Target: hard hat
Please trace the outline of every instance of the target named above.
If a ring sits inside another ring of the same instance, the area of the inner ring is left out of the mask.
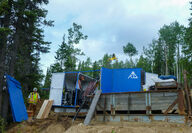
[[[33,88],[33,91],[37,91],[37,88]]]

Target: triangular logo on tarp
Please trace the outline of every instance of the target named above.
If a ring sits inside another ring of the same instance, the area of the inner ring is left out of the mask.
[[[129,75],[128,79],[131,79],[129,78],[133,79],[137,79],[138,78],[134,71],[131,71],[133,72]]]

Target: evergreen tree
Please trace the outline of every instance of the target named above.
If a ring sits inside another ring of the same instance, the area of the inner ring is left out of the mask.
[[[151,72],[150,65],[151,67],[150,60],[149,62],[148,58],[144,58],[143,55],[141,55],[136,65],[137,68],[141,68],[145,71],[147,72]]]
[[[100,64],[99,66],[99,62],[96,61],[93,63],[92,70],[97,70],[101,69]],[[100,72],[93,72],[93,76],[92,74],[93,78],[99,78],[100,77],[99,73],[100,75]]]
[[[55,56],[56,61],[60,64],[61,68],[65,71],[72,71],[76,70],[77,56],[81,55],[85,55],[84,54],[79,48],[75,48],[74,45],[79,43],[81,40],[85,40],[87,39],[87,35],[85,35],[80,31],[82,28],[82,26],[75,23],[73,23],[73,27],[69,28],[68,31],[68,35],[67,37],[64,35],[62,44],[61,44],[59,48],[56,52],[56,58]]]
[[[28,90],[28,88],[33,88],[34,86],[39,87],[41,83],[43,77],[42,72],[39,67],[40,53],[47,53],[49,49],[49,42],[44,41],[44,31],[42,26],[52,26],[53,21],[48,21],[44,18],[46,18],[47,12],[41,5],[48,4],[48,0],[31,1],[21,0],[14,1],[12,0],[2,0],[0,3],[0,35],[1,33],[0,40],[0,67],[2,67],[0,74],[0,85],[2,85],[3,80],[2,78],[5,73],[15,77],[16,79],[20,81],[25,90]],[[3,109],[0,107],[3,111],[2,114],[6,120],[8,109],[8,94],[6,91],[2,94],[4,95],[3,105]],[[0,103],[2,97],[0,92]],[[2,90],[2,86],[0,86],[0,91]]]
[[[112,55],[105,54],[103,57],[102,62],[102,67],[108,68],[112,68],[111,62],[110,62],[109,58],[113,57],[112,56]]]

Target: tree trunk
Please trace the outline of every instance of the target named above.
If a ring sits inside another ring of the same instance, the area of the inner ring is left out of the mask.
[[[179,58],[180,56],[179,51],[180,53],[179,47],[179,43],[177,46],[177,58],[176,67],[176,71],[177,75],[176,73],[177,77],[177,81],[180,82],[179,69]]]
[[[166,66],[165,75],[168,75],[168,64],[167,55],[165,56],[166,60],[165,64]]]
[[[3,89],[4,86],[6,85],[4,81],[4,74],[7,73],[8,73],[8,69],[9,67],[7,63],[8,59],[7,57],[8,49],[8,40],[7,42],[9,35],[10,34],[4,33],[4,35],[2,35],[2,41],[1,39],[2,47],[2,48],[0,52],[0,69],[1,67],[0,76],[0,102],[1,116],[5,119],[3,120],[7,121],[8,112],[9,104],[9,98],[7,90],[5,92]],[[10,0],[8,1],[8,5],[9,7],[7,9],[8,14],[6,14],[3,20],[3,24],[1,26],[5,28],[9,28],[10,26],[11,16],[12,0]],[[10,39],[9,41],[11,42]]]

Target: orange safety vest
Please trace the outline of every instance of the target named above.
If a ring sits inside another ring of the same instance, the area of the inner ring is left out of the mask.
[[[32,92],[31,94],[30,92],[30,96],[29,103],[35,103],[36,104],[38,100],[38,93],[36,93]]]

